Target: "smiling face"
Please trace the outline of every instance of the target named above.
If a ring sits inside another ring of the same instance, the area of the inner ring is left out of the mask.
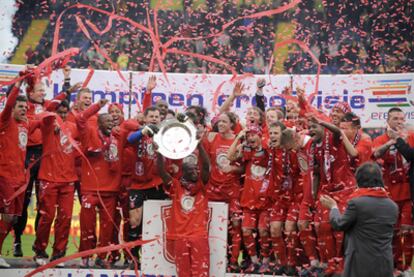
[[[78,101],[77,99],[79,110],[82,111],[86,110],[92,103],[92,93],[88,90],[80,90],[78,96]]]
[[[280,126],[273,126],[271,127],[270,127],[268,131],[269,131],[269,137],[271,144],[275,146],[279,146],[280,145],[280,141],[282,133],[282,130]]]
[[[42,103],[44,102],[45,94],[45,85],[41,82],[39,82],[34,85],[33,91],[29,94],[29,98],[33,101],[37,103]]]
[[[218,119],[217,124],[218,132],[222,134],[226,133],[230,131],[233,125],[232,124],[229,117],[225,114],[221,114]]]
[[[251,107],[251,108],[248,109],[246,115],[246,124],[249,125],[261,125],[261,116],[260,112],[256,109]]]
[[[339,126],[339,125],[345,114],[341,109],[337,108],[333,108],[330,115],[332,122],[334,125]]]
[[[118,107],[114,105],[112,105],[109,110],[109,114],[112,116],[114,125],[117,126],[118,126],[122,123],[123,117],[124,116],[122,110]]]
[[[99,128],[104,135],[109,136],[111,133],[113,126],[114,128],[113,120],[112,116],[109,114],[100,114],[98,118],[98,124]]]
[[[315,142],[320,142],[322,139],[324,135],[324,127],[312,121],[309,121],[308,126],[309,131],[309,135],[313,138]]]
[[[247,132],[246,135],[246,145],[251,148],[254,149],[259,149],[261,145],[261,137],[259,133],[253,132]]]
[[[269,126],[272,123],[277,122],[279,120],[277,111],[274,109],[266,111],[266,122]]]

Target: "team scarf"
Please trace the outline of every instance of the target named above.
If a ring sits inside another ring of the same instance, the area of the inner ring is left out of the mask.
[[[368,188],[358,188],[350,195],[350,199],[366,196],[370,197],[383,198],[387,198],[389,197],[389,193],[382,187],[370,187]]]

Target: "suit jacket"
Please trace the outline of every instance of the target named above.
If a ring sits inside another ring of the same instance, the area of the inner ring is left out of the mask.
[[[345,267],[343,277],[388,277],[393,276],[393,256],[392,252],[393,226],[397,222],[398,214],[398,207],[395,202],[388,198],[381,198],[364,196],[349,200],[347,209],[342,216],[338,209],[331,209],[330,214],[330,222],[334,230],[345,231]]]
[[[398,138],[395,145],[397,149],[405,159],[409,162],[410,162],[409,175],[409,180],[411,191],[411,197],[413,204],[413,215],[414,213],[414,147],[411,147],[406,141],[401,138]]]

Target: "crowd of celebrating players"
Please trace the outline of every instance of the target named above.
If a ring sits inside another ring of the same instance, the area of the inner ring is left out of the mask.
[[[14,256],[22,256],[21,239],[27,220],[27,209],[34,185],[37,199],[36,237],[33,247],[35,263],[42,265],[65,256],[70,230],[74,201],[81,201],[79,251],[141,239],[143,210],[143,201],[150,199],[172,199],[172,224],[166,238],[174,242],[178,276],[209,276],[208,201],[226,202],[229,208],[228,271],[235,272],[307,276],[322,273],[328,276],[343,271],[343,233],[333,230],[329,222],[329,210],[321,204],[320,197],[326,195],[335,199],[341,212],[345,209],[348,201],[357,193],[354,174],[359,165],[370,160],[378,162],[382,168],[386,190],[399,207],[399,218],[393,240],[394,266],[397,273],[410,272],[413,253],[412,203],[408,171],[411,162],[404,150],[414,147],[414,134],[406,128],[404,111],[397,107],[389,109],[385,133],[374,139],[363,132],[360,120],[345,101],[336,103],[328,116],[309,105],[302,89],[298,88],[294,97],[288,87],[284,94],[289,96],[286,107],[265,107],[263,91],[266,81],[258,78],[255,97],[257,105],[249,108],[245,119],[241,119],[231,108],[235,99],[246,90],[241,82],[236,82],[233,90],[216,115],[209,115],[204,107],[190,105],[183,114],[169,110],[167,102],[158,99],[153,105],[152,91],[156,86],[156,78],[152,75],[148,81],[142,105],[143,109],[134,118],[125,119],[122,105],[114,103],[108,105],[107,112],[99,112],[109,101],[102,99],[93,104],[92,92],[80,84],[70,85],[70,67],[64,67],[64,90],[52,100],[45,100],[45,86],[39,79],[17,81],[8,91],[6,105],[0,116],[0,249],[10,230],[14,229]],[[152,135],[158,131],[161,122],[166,120],[191,121],[197,128],[198,146],[192,154],[181,160],[168,159],[159,154]],[[123,253],[125,266],[139,266],[139,246],[121,252],[117,251],[82,257],[81,267],[93,267],[110,268],[120,261]],[[50,259],[46,251],[53,222],[55,237]],[[25,95],[20,92],[21,81],[27,83]],[[10,267],[8,263],[0,256],[0,267]],[[99,217],[99,234],[95,234],[98,213]],[[76,100],[70,104],[71,93],[76,93]]]

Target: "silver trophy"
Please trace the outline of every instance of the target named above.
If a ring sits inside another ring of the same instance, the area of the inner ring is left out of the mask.
[[[158,133],[154,135],[154,140],[158,146],[158,151],[165,157],[171,159],[182,159],[190,155],[194,151],[197,146],[198,142],[197,137],[196,139],[197,130],[193,123],[188,119],[183,122],[181,122],[176,119],[169,119],[161,123]]]

